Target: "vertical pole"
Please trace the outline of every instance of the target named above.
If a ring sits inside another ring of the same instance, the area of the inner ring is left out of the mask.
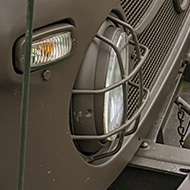
[[[24,51],[25,62],[23,76],[22,95],[21,107],[21,111],[20,130],[20,146],[19,165],[18,184],[18,190],[24,190],[24,183],[25,163],[26,147],[27,135],[27,131],[28,111],[29,99],[30,79],[30,70],[31,50],[32,36],[33,30],[32,32],[33,22],[33,16],[34,0],[27,0],[27,10],[26,23],[25,42],[25,53]]]

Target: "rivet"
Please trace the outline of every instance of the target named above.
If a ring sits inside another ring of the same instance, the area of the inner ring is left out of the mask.
[[[140,147],[143,148],[148,148],[149,144],[145,141],[143,142],[142,143]]]
[[[50,70],[46,70],[45,72],[44,70],[43,76],[44,80],[49,80],[51,77],[51,71]]]

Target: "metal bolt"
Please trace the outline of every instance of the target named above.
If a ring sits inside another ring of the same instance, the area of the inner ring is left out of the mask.
[[[92,163],[93,161],[93,156],[91,156],[86,159],[86,160],[88,163]]]
[[[46,70],[43,74],[44,81],[45,79],[46,81],[50,79],[51,77],[51,71],[50,70]]]
[[[145,141],[143,142],[142,143],[140,147],[143,148],[148,148],[149,144]]]
[[[136,60],[137,58],[137,54],[134,53],[131,55],[131,59]]]

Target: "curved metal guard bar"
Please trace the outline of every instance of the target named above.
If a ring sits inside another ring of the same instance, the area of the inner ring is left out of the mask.
[[[135,46],[137,53],[137,59],[140,60],[141,60],[141,57],[139,44],[137,36],[134,29],[133,30],[132,26],[121,20],[117,18],[112,16],[108,16],[108,18],[114,22],[115,22],[123,26],[125,31],[126,31],[127,33],[126,28],[131,32],[135,45]],[[142,71],[140,66],[139,71],[139,105],[140,105],[143,98],[143,92],[142,94],[143,88],[142,75]]]
[[[140,44],[140,47],[144,50],[144,54],[145,55],[141,56],[141,59],[133,71],[127,76],[118,82],[114,84],[104,88],[95,90],[85,90],[75,89],[71,92],[74,94],[102,94],[107,92],[119,86],[125,84],[123,83],[127,83],[130,79],[134,77],[134,76],[139,70],[141,68],[147,57],[149,52],[148,48],[143,45]],[[111,41],[106,38],[102,36],[101,39],[106,41]],[[115,46],[113,50],[118,49],[112,42],[113,47],[114,46]],[[123,60],[122,63],[123,65]],[[116,54],[117,56],[117,53]]]
[[[140,114],[145,106],[147,102],[150,95],[150,91],[148,89],[144,88],[143,89],[146,93],[146,97],[142,104],[136,113],[128,120],[118,128],[106,134],[100,135],[71,135],[72,139],[75,140],[102,140],[106,139],[111,136],[123,130],[124,130],[136,120],[134,119],[137,119]],[[129,82],[129,85],[131,85],[135,87],[136,88],[138,88],[138,85],[133,83]],[[131,133],[130,131],[126,132],[125,135],[130,135]]]
[[[112,41],[108,39],[104,36],[97,34],[96,37],[108,45],[115,51],[118,61],[121,72],[122,78],[120,81],[109,86],[101,89],[91,90],[85,90],[75,89],[73,90],[73,94],[100,94],[105,93],[117,87],[122,85],[124,87],[126,83],[136,88],[139,88],[139,107],[137,111],[130,119],[125,121],[120,127],[106,134],[100,135],[71,135],[72,139],[75,140],[102,140],[106,139],[111,136],[119,133],[119,138],[118,143],[115,149],[109,152],[98,155],[95,155],[88,158],[88,162],[92,162],[112,155],[118,152],[120,149],[122,145],[124,137],[125,136],[133,134],[137,129],[140,119],[140,115],[147,102],[150,95],[150,91],[147,89],[143,87],[142,78],[142,72],[141,68],[147,57],[149,52],[148,48],[143,45],[139,44],[138,41],[136,34],[134,30],[131,26],[124,22],[114,17],[110,16],[108,16],[109,19],[123,26],[125,31],[126,31],[126,27],[131,33],[133,38],[133,41],[129,41],[130,44],[134,45],[137,53],[137,57],[138,61],[137,64],[133,70],[130,74],[126,76],[125,73],[123,66],[123,62],[120,51],[121,51]],[[139,84],[136,84],[129,81],[137,74],[137,73],[138,71],[139,73]],[[130,129],[127,132],[126,130],[135,120],[134,126]],[[146,97],[143,101],[143,90],[146,94]],[[140,49],[144,50],[143,51],[143,55],[141,57]],[[124,46],[128,45],[129,44],[124,44]]]
[[[87,161],[89,162],[87,163],[91,163],[97,160],[98,160],[109,157],[117,153],[121,148],[125,135],[125,131],[123,131],[125,130],[121,131],[119,135],[119,139],[116,147],[112,151],[97,155],[95,155],[88,157]]]
[[[118,138],[119,138],[117,145],[114,149],[109,152],[108,152],[101,154],[97,155],[93,155],[89,157],[88,157],[87,161],[90,163],[91,163],[98,160],[109,157],[115,154],[121,149],[124,138],[124,137],[134,133],[137,130],[140,119],[139,115],[136,120],[134,125],[133,128],[126,132],[124,131],[126,130],[122,130],[119,134]]]

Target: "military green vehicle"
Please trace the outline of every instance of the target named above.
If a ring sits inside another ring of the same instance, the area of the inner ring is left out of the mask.
[[[0,190],[107,190],[151,190],[190,189],[190,137],[189,133],[190,95],[190,0],[184,0],[30,0],[26,1],[22,0],[1,0],[0,13],[0,61],[0,102],[1,108],[0,131]],[[31,91],[24,91],[25,87]],[[27,67],[27,59],[30,67]]]

